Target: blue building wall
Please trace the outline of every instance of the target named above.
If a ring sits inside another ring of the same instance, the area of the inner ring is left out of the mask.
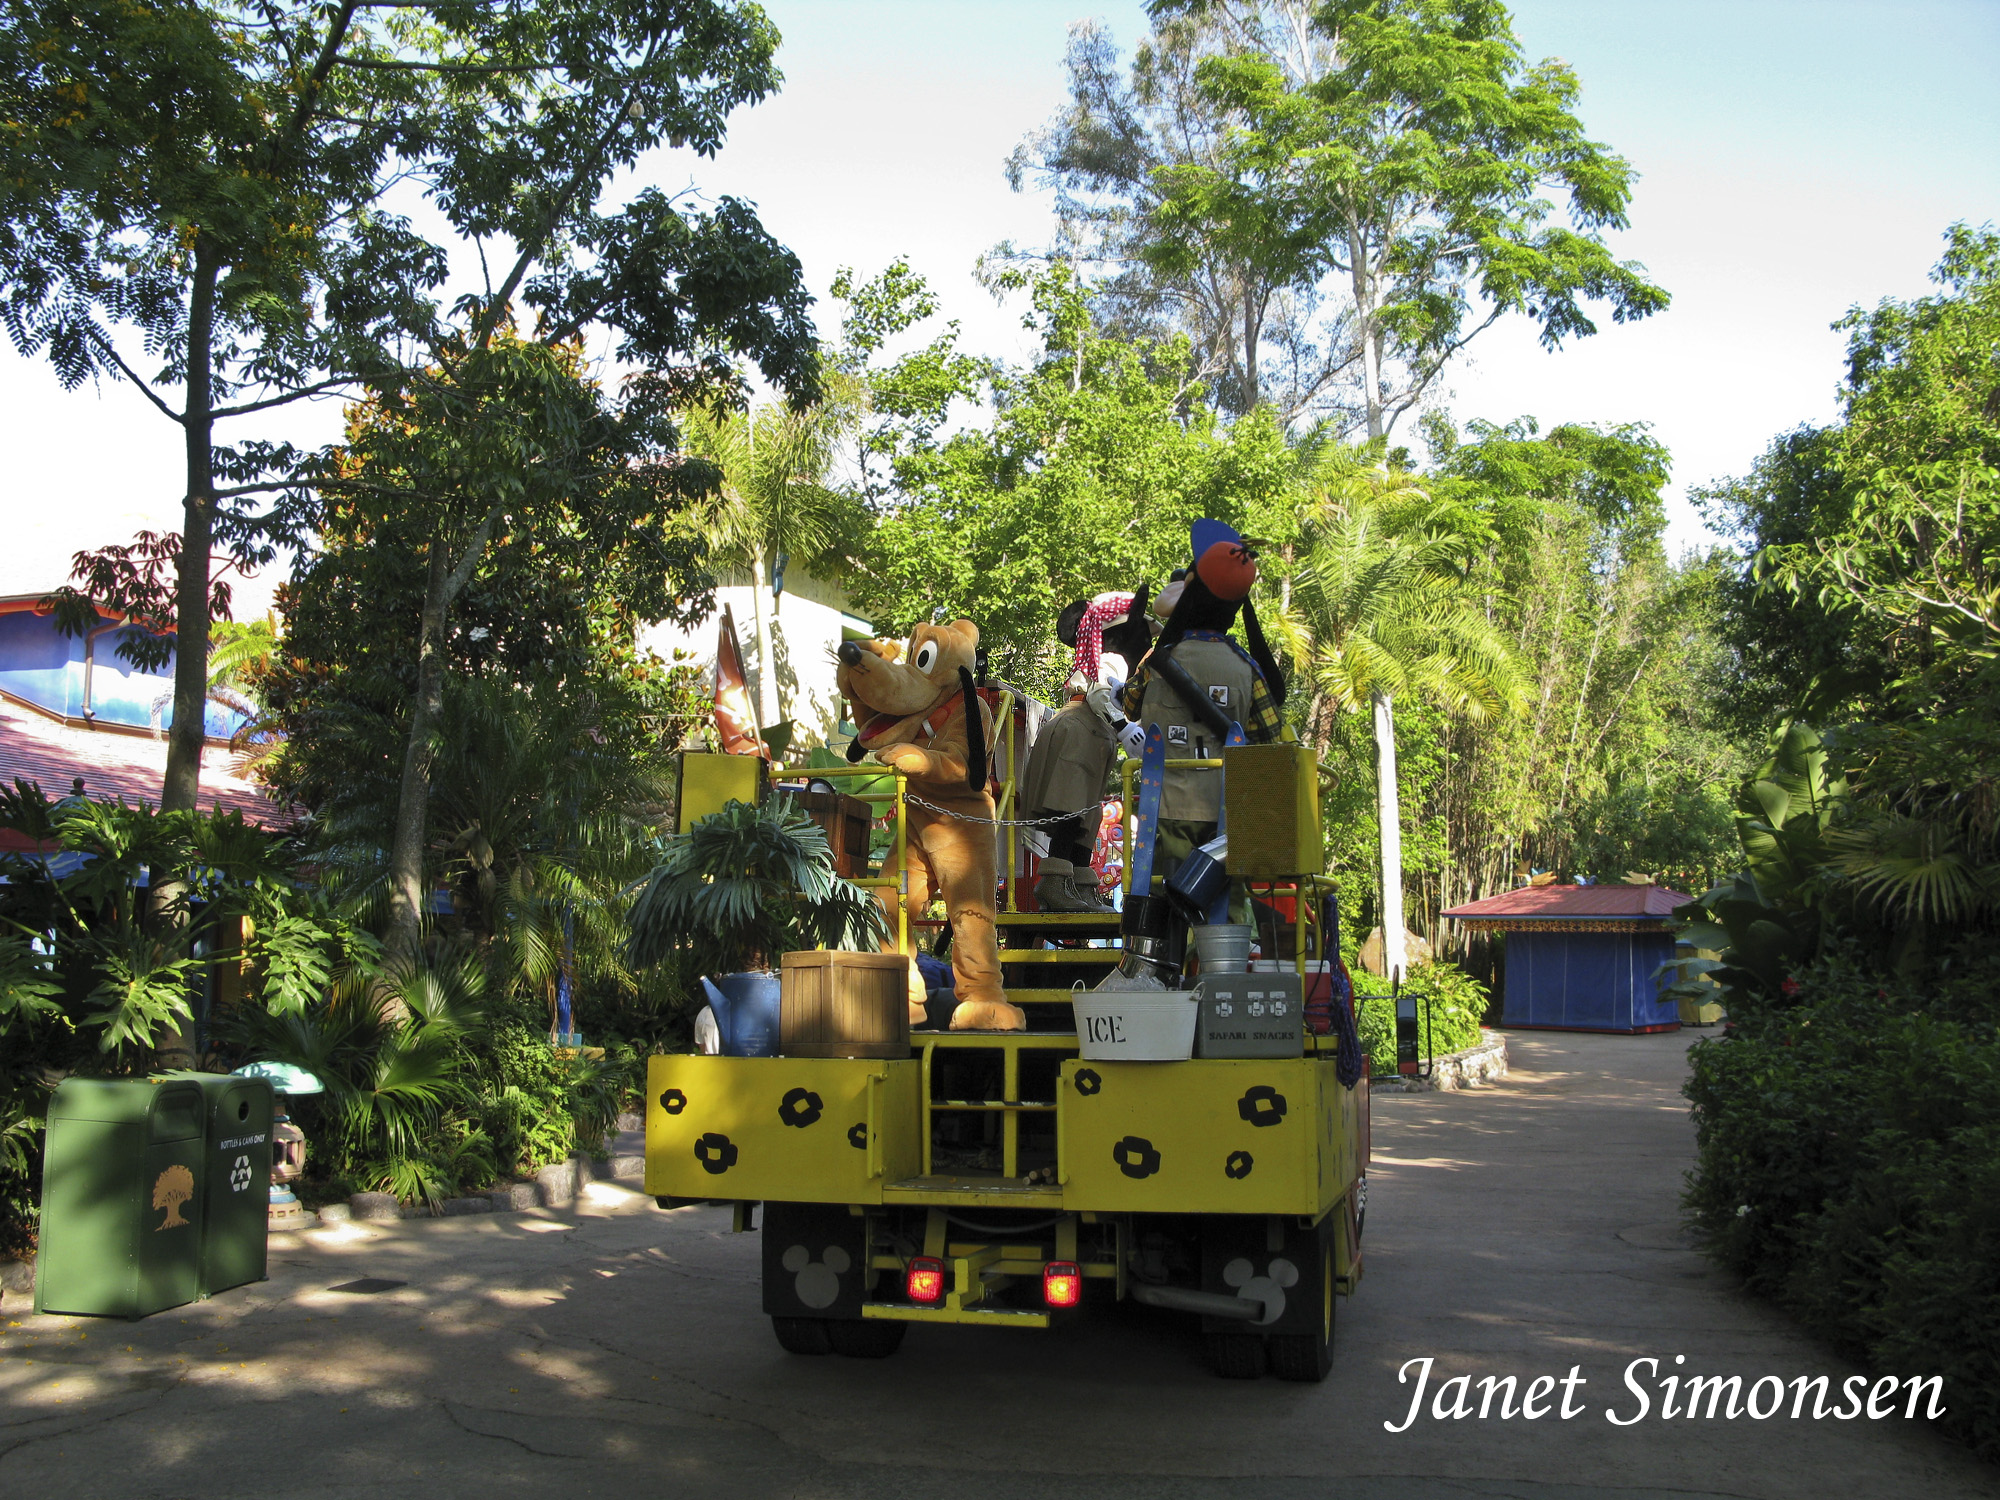
[[[47,711],[78,718],[84,713],[87,642],[82,638],[63,637],[52,618],[26,609],[0,613],[0,688]],[[89,653],[95,659],[89,675],[91,713],[97,721],[146,728],[157,722],[164,728],[172,722],[172,656],[160,672],[138,672],[117,651],[120,642],[138,631],[135,626],[98,635]],[[207,706],[204,728],[209,735],[227,736],[242,724],[242,717],[213,702]]]
[[[1678,1007],[1660,993],[1670,981],[1655,974],[1661,964],[1672,961],[1675,940],[1672,932],[1544,933],[1509,929],[1504,954],[1505,1025],[1630,1032],[1678,1025]]]

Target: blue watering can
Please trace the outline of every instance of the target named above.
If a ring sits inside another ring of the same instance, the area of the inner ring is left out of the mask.
[[[714,979],[702,977],[700,981],[716,1020],[721,1040],[721,1055],[743,1057],[772,1056],[779,1050],[781,977],[769,972],[739,972]]]

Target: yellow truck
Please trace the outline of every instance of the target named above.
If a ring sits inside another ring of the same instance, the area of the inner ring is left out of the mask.
[[[1000,912],[1007,996],[1031,1016],[1028,1032],[912,1031],[906,1057],[662,1055],[648,1062],[645,1187],[666,1207],[701,1201],[733,1203],[738,1230],[761,1230],[763,1303],[781,1345],[794,1353],[881,1357],[894,1352],[913,1322],[1045,1328],[1089,1303],[1128,1299],[1198,1319],[1209,1364],[1224,1377],[1321,1381],[1329,1370],[1337,1296],[1353,1295],[1360,1278],[1368,1141],[1367,1079],[1345,1088],[1336,1077],[1335,1036],[1303,1031],[1297,1056],[1136,1061],[1092,1060],[1074,1025],[1072,986],[1105,975],[1120,959],[1117,916]],[[1294,966],[1303,975],[1318,948],[1313,875],[1297,875],[1254,888],[1292,907]],[[877,882],[898,878],[903,787],[883,796],[897,833]],[[1003,770],[1000,817],[1009,817],[1012,777]]]

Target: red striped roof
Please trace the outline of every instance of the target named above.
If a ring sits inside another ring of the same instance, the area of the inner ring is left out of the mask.
[[[37,784],[47,797],[58,798],[73,794],[75,778],[82,777],[85,797],[157,806],[166,764],[167,743],[148,736],[70,727],[12,702],[0,700],[0,785],[19,779]],[[290,811],[274,802],[259,785],[235,774],[236,756],[210,745],[204,752],[198,803],[200,810],[236,811],[258,826],[274,827],[292,820]]]
[[[1665,918],[1692,898],[1658,885],[1603,885],[1581,886],[1554,884],[1545,886],[1517,888],[1444,911],[1444,917],[1467,919],[1608,919]]]

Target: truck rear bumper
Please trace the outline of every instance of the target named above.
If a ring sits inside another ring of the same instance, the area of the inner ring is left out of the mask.
[[[905,1304],[863,1303],[862,1314],[863,1319],[880,1319],[918,1323],[951,1324],[973,1324],[1022,1328],[1048,1328],[1051,1322],[1051,1315],[1045,1311],[976,1307],[972,1308],[922,1307]]]

